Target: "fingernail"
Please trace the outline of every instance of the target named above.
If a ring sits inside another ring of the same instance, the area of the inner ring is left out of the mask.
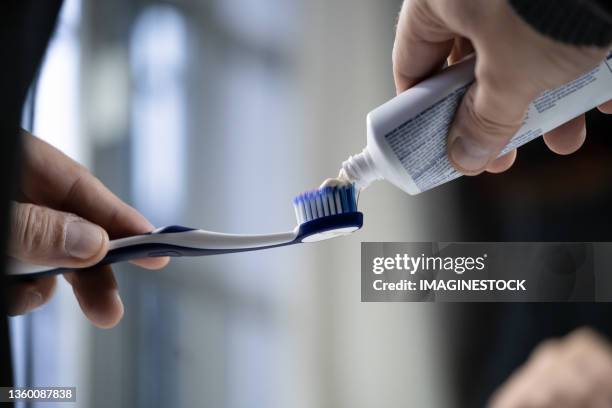
[[[463,137],[457,137],[452,143],[450,151],[451,160],[459,167],[464,170],[470,172],[475,172],[484,169],[494,152],[492,150],[474,142],[472,139]]]
[[[123,316],[124,310],[124,305],[122,301],[121,297],[118,291],[117,290],[115,295],[116,299],[116,303],[117,302],[119,306],[120,304],[121,312],[121,316]]]
[[[103,243],[103,235],[100,228],[92,224],[82,221],[71,221],[67,226],[65,248],[69,255],[81,259],[88,259],[96,255],[100,250]]]

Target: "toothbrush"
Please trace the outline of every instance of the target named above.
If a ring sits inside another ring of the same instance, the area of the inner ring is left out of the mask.
[[[273,248],[295,244],[325,240],[349,234],[361,228],[363,223],[363,214],[357,211],[356,191],[353,184],[323,187],[317,190],[301,194],[292,200],[298,224],[292,231],[271,234],[253,235],[229,234],[208,231],[175,225],[159,228],[149,233],[111,240],[108,253],[97,265],[102,265],[142,258],[168,256],[172,257],[191,256],[202,256],[251,251]],[[9,276],[20,277],[32,277],[51,274],[57,274],[73,270],[72,268],[63,268],[26,264],[15,261],[9,271]]]

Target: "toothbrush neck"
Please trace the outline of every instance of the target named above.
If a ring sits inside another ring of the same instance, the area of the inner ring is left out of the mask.
[[[366,146],[361,153],[350,157],[342,163],[342,168],[340,172],[340,177],[356,184],[356,188],[363,189],[374,181],[382,179],[377,170],[374,162]]]

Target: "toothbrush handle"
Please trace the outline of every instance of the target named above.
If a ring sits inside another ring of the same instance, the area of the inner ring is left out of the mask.
[[[242,252],[279,247],[295,243],[291,238],[291,233],[262,236],[256,245],[251,244],[247,246],[231,245],[211,245],[211,248],[201,248],[179,245],[181,241],[175,239],[179,234],[175,233],[192,232],[210,234],[216,237],[227,237],[227,235],[195,230],[182,227],[172,226],[157,230],[152,233],[129,237],[111,242],[111,248],[103,259],[94,266],[98,266],[151,257],[162,257],[203,256]],[[54,275],[81,269],[82,268],[67,268],[63,267],[57,268],[33,267],[30,271],[12,274],[10,278],[29,278],[47,275]],[[166,234],[168,241],[176,243],[174,244],[153,241],[164,240]]]
[[[138,259],[152,257],[166,257],[201,256],[215,255],[251,251],[288,245],[292,242],[285,243],[267,246],[244,248],[232,248],[212,249],[192,248],[160,243],[150,244],[139,244],[110,250],[107,254],[97,265],[109,264]]]
[[[98,266],[151,257],[162,257],[203,256],[224,254],[249,251],[272,248],[292,244],[290,243],[283,243],[264,247],[242,248],[218,249],[202,249],[181,247],[167,244],[143,244],[130,246],[109,250],[106,256],[99,262],[90,268]],[[85,270],[88,268],[74,268],[58,267],[60,268],[48,269],[22,274],[8,275],[8,278],[27,279],[49,275],[55,275],[78,270]]]
[[[128,246],[109,250],[104,258],[90,268],[99,266],[149,257],[164,256],[169,256],[173,257],[182,256],[181,252],[170,246],[165,244],[146,244],[140,245]],[[38,268],[31,272],[13,274],[9,274],[7,278],[22,279],[29,279],[49,275],[55,275],[80,270],[85,270],[88,268],[70,268],[66,267],[48,268],[41,267],[39,271]]]

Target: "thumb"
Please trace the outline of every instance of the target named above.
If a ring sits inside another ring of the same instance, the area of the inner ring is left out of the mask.
[[[506,85],[498,86],[494,85],[492,81],[486,82],[477,80],[467,91],[458,109],[453,123],[449,132],[448,147],[449,158],[458,171],[468,175],[473,175],[481,173],[491,161],[495,159],[521,126],[530,103],[536,95]]]
[[[108,249],[108,235],[104,229],[84,219],[72,214],[54,210],[49,208],[25,203],[14,203],[11,222],[11,236],[9,248],[9,255],[26,262],[51,266],[82,267],[93,265],[103,258]]]

